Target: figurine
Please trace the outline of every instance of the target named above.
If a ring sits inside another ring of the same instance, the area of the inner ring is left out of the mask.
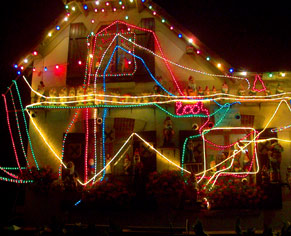
[[[57,92],[55,88],[51,88],[49,91],[49,98],[50,96],[49,102],[50,100],[49,104],[52,105],[56,105],[57,96]]]
[[[136,177],[141,176],[143,169],[143,162],[142,164],[138,148],[136,148],[134,152],[134,165],[135,175]]]
[[[238,91],[238,95],[241,96],[245,96],[246,95],[246,91],[242,83],[240,83]]]
[[[154,101],[156,102],[160,101],[160,96],[157,96],[161,94],[161,88],[157,85],[155,84],[153,88],[153,95],[158,95],[156,96],[155,96]]]
[[[129,155],[130,154],[126,154],[126,157],[124,158],[124,162],[123,166],[124,172],[125,175],[129,175],[130,172],[131,162]]]
[[[199,96],[203,96],[204,94],[203,89],[202,91],[202,87],[199,86],[198,89],[198,94]]]
[[[214,85],[212,89],[212,94],[216,94],[217,90],[216,92],[216,89]]]
[[[194,154],[194,144],[191,138],[190,140],[188,140],[186,148],[185,163],[196,163],[196,160]]]
[[[186,91],[187,91],[187,95],[190,96],[196,96],[197,94],[197,87],[195,81],[195,80],[191,75],[188,79],[188,85]]]
[[[74,87],[70,87],[68,95],[70,97],[70,101],[75,101],[76,97],[74,96],[76,96],[76,92]]]
[[[204,92],[205,97],[206,96],[210,95],[210,88],[209,90],[208,86],[206,86]]]
[[[94,94],[94,87],[91,85],[89,85],[86,90],[86,94],[89,96],[86,97],[87,103],[88,105],[92,105],[93,104],[94,96],[93,98]]]
[[[281,86],[279,82],[276,89],[276,93],[279,94],[284,93],[284,91]]]
[[[222,93],[226,93],[226,95],[229,91],[229,88],[225,80],[224,82],[221,89]]]
[[[89,166],[89,175],[93,176],[95,172],[95,162],[93,158],[90,158],[88,162]]]
[[[39,86],[38,84],[37,92],[40,94],[36,95],[35,99],[36,97],[35,101],[36,100],[35,102],[42,102],[44,101],[44,97],[43,97],[45,93],[45,86],[43,82],[44,81],[40,81]]]
[[[243,167],[244,171],[251,171],[249,170],[251,163],[251,161],[248,154],[248,152],[246,149],[243,159]]]
[[[252,88],[249,92],[250,97],[251,96],[255,96],[257,93],[257,91],[253,89]]]
[[[263,92],[265,92],[265,96],[270,96],[271,95],[271,91],[266,87],[266,90]]]
[[[164,130],[163,128],[164,141],[163,146],[165,147],[169,147],[173,146],[172,140],[174,133],[172,119],[171,121],[170,117],[166,117],[166,119],[164,121]]]
[[[214,157],[215,156],[211,155],[210,162],[210,167],[212,172],[216,172],[217,170],[216,166],[215,168],[216,164],[216,160],[215,162]]]
[[[65,104],[67,100],[67,98],[66,98],[68,94],[67,95],[68,92],[66,87],[63,87],[59,92],[59,94],[61,105],[65,105]]]
[[[104,99],[105,99],[103,95],[104,95],[104,91],[102,86],[101,90],[98,91],[98,95],[100,96],[96,96],[95,103],[95,105],[99,104],[103,104],[104,103]]]
[[[84,90],[82,86],[78,86],[77,89],[77,95],[76,93],[78,102],[77,106],[78,105],[82,105],[83,104],[84,96],[83,97],[84,93]]]

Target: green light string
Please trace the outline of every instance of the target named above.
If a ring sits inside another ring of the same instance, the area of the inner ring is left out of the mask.
[[[64,157],[65,145],[68,134],[71,128],[74,124],[77,117],[79,113],[79,110],[77,110],[74,114],[72,119],[68,127],[65,132],[65,134],[63,138],[62,145],[61,162],[59,168],[59,173],[58,171],[59,179],[63,178],[62,177],[62,170],[63,162],[62,162]]]
[[[21,180],[9,178],[4,177],[0,176],[0,180],[3,181],[14,183],[23,184],[32,183],[35,181],[31,180]]]
[[[17,167],[1,167],[2,169],[7,170],[19,170],[19,168]],[[27,168],[25,167],[19,167],[23,170]]]
[[[9,90],[13,106],[16,120],[17,127],[18,133],[20,140],[22,150],[27,164],[28,169],[30,170],[30,166],[26,153],[22,137],[19,121],[17,112],[15,103],[13,94],[11,90],[11,89]]]
[[[189,139],[197,138],[201,136],[201,134],[197,134],[197,135],[190,136],[186,138],[183,144],[182,154],[181,163],[181,168],[182,166],[181,173],[183,174],[184,163],[184,159],[185,155],[186,145]],[[226,110],[225,112],[219,120],[220,121],[216,122],[214,126],[212,127],[217,127],[222,121],[223,120],[230,109],[230,105],[231,104],[227,103],[223,106],[225,106]],[[205,131],[206,134],[211,131],[211,129],[207,131]]]
[[[21,108],[22,113],[24,121],[25,128],[29,143],[32,155],[36,165],[36,166],[39,171],[39,167],[34,153],[30,137],[28,129],[27,121],[26,120],[24,110],[22,103],[22,102],[19,90],[17,84],[18,83],[14,80],[12,81],[15,85],[15,87],[18,95],[19,101]]]

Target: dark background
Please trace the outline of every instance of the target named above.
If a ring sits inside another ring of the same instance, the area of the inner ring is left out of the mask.
[[[224,59],[236,69],[256,72],[279,71],[291,71],[291,56],[290,37],[291,9],[287,1],[263,1],[235,0],[231,1],[203,0],[196,1],[192,0],[154,0],[183,26],[191,31],[207,46]],[[16,71],[12,66],[23,56],[33,51],[34,47],[51,28],[51,25],[64,9],[64,3],[60,0],[16,0],[1,2],[1,23],[0,50],[1,54],[0,61],[0,90],[2,95],[16,76]],[[7,124],[5,111],[3,107],[3,99],[1,98],[0,106],[1,156],[0,166],[9,165],[16,166]],[[0,183],[6,193],[13,190],[11,184]],[[2,197],[13,203],[14,199],[6,197],[4,193]],[[10,163],[3,160],[11,160]],[[0,176],[5,176],[2,172]]]

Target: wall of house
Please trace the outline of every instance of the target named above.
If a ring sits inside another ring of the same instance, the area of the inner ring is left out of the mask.
[[[38,131],[30,121],[30,133],[35,154],[41,166],[50,165],[57,169],[59,162],[55,155],[61,157],[63,135],[75,111],[66,109],[58,110],[49,109],[47,110],[38,110],[34,120],[45,137],[46,142],[52,146],[55,154],[46,145],[44,139],[40,135]],[[59,91],[62,87],[66,86],[66,74],[69,38],[69,28],[65,28],[57,37],[58,44],[51,48],[47,54],[42,57],[40,54],[33,64],[36,70],[33,74],[32,83],[32,88],[37,89],[39,82],[43,81],[46,87],[47,95],[49,89],[55,88]],[[219,73],[219,71],[199,55],[190,55],[186,54],[186,49],[187,43],[180,39],[162,23],[156,19],[156,33],[166,58],[185,67],[208,73],[215,74]],[[156,131],[157,148],[163,146],[163,122],[169,115],[155,107],[147,107],[145,108],[123,109],[110,109],[108,117],[106,121],[108,126],[113,125],[114,118],[130,118],[135,119],[134,132],[149,131]],[[127,14],[129,18],[128,23],[139,25],[139,21],[143,18],[152,17],[150,13],[146,11],[139,12],[134,9],[127,11],[120,11],[113,14],[106,12],[101,17],[101,13],[96,14],[91,12],[86,16],[82,14],[74,20],[74,23],[83,22],[89,31],[95,31],[102,25],[106,23],[110,23],[116,20],[123,20]],[[213,85],[219,91],[224,80],[217,77],[208,76],[181,68],[174,65],[170,64],[176,79],[181,86],[182,90],[187,86],[189,75],[194,76],[197,86],[202,86],[203,90],[207,86],[211,89]],[[237,108],[240,113],[246,115],[256,115],[254,126],[257,130],[263,128],[267,122],[268,116],[270,116],[276,107],[276,103],[264,103],[260,104],[242,104]],[[200,119],[186,118],[172,118],[175,133],[173,139],[175,147],[179,147],[179,130],[191,130],[192,123],[201,123]],[[174,83],[166,66],[164,61],[156,56],[155,76],[162,76],[162,82],[167,89],[175,87]],[[145,92],[152,92],[154,83],[138,83],[132,82],[128,84],[135,93],[142,94]],[[270,123],[270,127],[276,127],[288,125],[288,116],[283,115],[289,112],[285,106],[278,114],[272,123]],[[284,148],[281,167],[283,176],[287,165],[291,165],[291,161],[288,155],[291,147],[290,143],[286,143],[280,142]],[[70,132],[84,132],[84,115],[81,114]],[[240,82],[233,82],[226,80],[230,87],[230,91],[236,91]],[[278,133],[278,138],[290,138],[290,131],[286,131]],[[175,107],[172,105],[167,107],[168,112],[175,114]],[[116,87],[116,83],[108,84],[108,89]],[[47,72],[42,71],[45,65],[49,68]],[[95,24],[90,23],[93,16],[95,19]],[[215,105],[209,106],[213,113]],[[54,68],[57,63],[61,67],[58,69]],[[84,75],[80,75],[80,80],[83,80]],[[118,88],[122,91],[122,85]],[[159,54],[156,46],[156,53]],[[126,87],[124,91],[129,90]],[[102,115],[102,108],[100,112]]]

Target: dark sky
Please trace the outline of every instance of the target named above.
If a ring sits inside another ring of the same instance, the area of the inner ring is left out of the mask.
[[[165,9],[184,26],[190,30],[206,45],[229,63],[235,68],[240,69],[259,72],[285,70],[291,70],[291,47],[289,44],[291,41],[291,13],[291,9],[286,2],[279,1],[268,3],[268,1],[248,0],[219,1],[215,0],[154,0]],[[53,23],[56,17],[63,11],[64,7],[62,0],[16,0],[12,1],[5,1],[3,7],[8,14],[1,14],[2,26],[1,31],[1,58],[0,71],[2,75],[7,75],[0,82],[0,87],[7,86],[14,77],[14,71],[11,75],[12,64],[28,52],[33,49],[33,47],[44,35],[49,26]]]

